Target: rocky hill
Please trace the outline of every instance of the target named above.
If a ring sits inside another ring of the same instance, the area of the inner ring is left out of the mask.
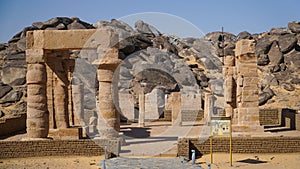
[[[230,33],[213,32],[206,35],[203,39],[191,38],[185,38],[181,39],[175,36],[162,33],[152,26],[140,20],[136,22],[134,29],[123,22],[113,19],[110,22],[106,21],[101,21],[93,25],[82,21],[77,18],[56,17],[44,22],[35,22],[30,26],[25,28],[6,43],[0,43],[0,117],[13,115],[26,112],[26,83],[25,40],[26,32],[30,30],[55,30],[78,29],[95,29],[104,27],[108,27],[113,29],[119,33],[120,41],[120,58],[124,60],[124,64],[120,68],[120,75],[118,85],[119,92],[129,92],[136,96],[140,91],[142,87],[147,92],[151,92],[155,88],[161,88],[166,92],[170,92],[180,90],[187,93],[208,92],[213,92],[218,97],[221,105],[223,95],[222,62],[223,55],[234,55],[235,43],[240,39],[253,39],[257,42],[256,47],[256,53],[258,60],[260,81],[259,86],[260,90],[259,99],[261,107],[286,107],[298,109],[300,101],[300,79],[299,75],[300,61],[300,23],[296,22],[288,23],[287,28],[274,28],[267,32],[259,34],[251,34],[247,32],[241,32],[237,36]],[[93,75],[88,72],[96,72],[94,68],[88,63],[93,61],[96,57],[86,57],[80,56],[78,51],[70,51],[70,53],[76,57],[81,66],[81,72],[85,72],[89,75],[84,76],[78,75],[87,88],[85,90],[87,104],[84,109],[93,111],[95,108],[95,104],[91,99],[91,95],[95,89]],[[141,84],[148,84],[145,86],[139,86]],[[149,71],[141,71],[146,69]]]

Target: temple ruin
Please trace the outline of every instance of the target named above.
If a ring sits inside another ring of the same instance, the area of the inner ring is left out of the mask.
[[[31,31],[27,33],[27,38],[26,61],[28,66],[27,77],[28,96],[27,101],[27,133],[29,138],[48,138],[49,129],[58,129],[58,131],[68,130],[72,126],[79,126],[83,123],[83,90],[81,85],[71,84],[75,63],[75,59],[70,57],[70,50],[96,50],[98,54],[98,59],[93,62],[97,69],[97,79],[99,83],[98,108],[98,119],[97,128],[100,138],[117,138],[120,130],[120,113],[117,112],[113,99],[112,86],[113,76],[115,71],[122,61],[119,59],[118,46],[118,34],[109,29],[99,29],[95,30],[80,30],[52,31],[48,30],[40,31]],[[224,111],[226,116],[232,117],[234,131],[244,132],[253,131],[263,131],[259,123],[258,106],[258,88],[257,59],[254,53],[254,42],[251,40],[241,40],[236,45],[235,52],[237,56],[226,56],[223,69],[225,96]],[[171,120],[173,125],[181,126],[183,119],[183,114],[184,110],[194,110],[198,113],[201,109],[204,112],[202,121],[208,120],[210,116],[215,116],[214,102],[215,98],[211,93],[191,95],[178,92],[173,92],[165,102],[165,109],[169,108],[171,112]],[[158,103],[150,103],[150,95],[142,93],[139,96],[139,123],[142,128],[145,124],[145,116],[149,116],[159,117],[158,113],[150,115],[148,111],[154,111]],[[134,109],[127,106],[127,112]],[[201,105],[204,98],[204,106]]]

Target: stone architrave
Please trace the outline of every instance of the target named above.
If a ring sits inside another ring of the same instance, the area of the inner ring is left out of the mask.
[[[181,108],[181,93],[179,92],[173,92],[172,95],[172,125],[175,126],[180,126],[182,125]]]
[[[27,83],[27,136],[30,138],[47,138],[49,130],[49,113],[47,107],[46,85],[47,77],[45,61],[44,53],[44,49],[27,49],[26,51],[27,73],[26,77]]]
[[[139,127],[145,127],[145,95],[142,91],[139,95]]]

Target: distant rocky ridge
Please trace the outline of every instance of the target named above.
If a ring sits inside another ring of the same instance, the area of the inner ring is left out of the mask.
[[[256,40],[256,55],[258,56],[259,74],[261,78],[259,85],[260,91],[259,96],[259,100],[261,107],[281,107],[298,108],[300,101],[299,95],[300,91],[299,87],[300,83],[299,71],[300,65],[300,23],[296,22],[289,22],[287,28],[274,28],[267,32],[259,34],[251,34],[247,32],[241,32],[237,36],[230,33],[213,32],[206,35],[203,39],[191,38],[185,38],[181,39],[161,32],[152,26],[140,20],[135,23],[135,29],[123,22],[113,19],[110,22],[106,21],[101,21],[93,25],[82,21],[77,18],[57,17],[44,22],[35,22],[30,26],[25,28],[6,43],[0,43],[0,116],[8,116],[26,112],[26,83],[25,40],[26,32],[32,30],[56,30],[79,29],[94,29],[106,27],[113,29],[119,33],[120,41],[119,45],[120,51],[120,57],[125,62],[120,68],[120,74],[118,88],[120,92],[129,92],[135,94],[139,92],[140,88],[139,83],[143,82],[147,84],[145,91],[149,92],[156,87],[164,88],[165,92],[169,92],[177,90],[194,93],[201,92],[214,92],[221,100],[223,95],[222,62],[222,57],[228,55],[234,55],[235,43],[240,39],[252,39]],[[92,71],[95,69],[88,64],[95,58],[89,57],[85,58],[79,56],[79,52],[75,51],[69,51],[80,61],[83,71]],[[85,89],[86,99],[91,99],[89,96],[95,88],[91,82],[96,80],[91,76],[80,77],[82,83],[86,83],[87,88]],[[162,84],[156,84],[153,82],[154,74],[150,71],[146,72],[138,71],[146,68],[151,69],[155,69],[160,75],[157,80],[162,82]],[[95,106],[92,100],[87,100],[86,110],[93,110]],[[171,66],[166,65],[174,65],[179,72],[173,71]],[[145,67],[138,67],[141,65]]]

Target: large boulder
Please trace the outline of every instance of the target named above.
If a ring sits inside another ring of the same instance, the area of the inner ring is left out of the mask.
[[[265,87],[263,91],[259,93],[259,104],[260,106],[263,105],[275,95],[272,89],[268,86],[266,87]]]
[[[283,56],[282,52],[281,52],[278,44],[277,41],[274,41],[272,44],[270,51],[268,53],[268,57],[270,61],[271,64],[273,65],[277,65],[281,63],[282,63],[283,60]]]
[[[295,21],[293,22],[288,23],[288,27],[291,32],[296,33],[300,33],[300,23]]]
[[[293,70],[297,70],[300,69],[300,52],[294,49],[288,53],[284,55],[284,62],[288,65],[289,69]]]
[[[12,87],[6,84],[0,83],[0,99],[4,96],[13,89],[12,88]]]
[[[17,91],[13,90],[7,94],[2,98],[0,100],[0,104],[11,103],[15,103],[21,100],[21,99],[23,95],[24,94],[20,91]]]
[[[13,86],[21,85],[25,84],[26,80],[26,70],[25,68],[11,67],[5,67],[1,72],[2,82],[6,84],[10,84],[8,85]]]
[[[138,20],[135,24],[135,28],[139,33],[146,34],[150,34],[154,36],[160,36],[161,34],[156,28],[151,25],[150,25],[146,23],[141,20]]]
[[[297,39],[294,34],[287,34],[285,35],[279,36],[278,42],[280,50],[284,53],[286,53],[292,50],[296,45],[298,40]]]
[[[258,57],[261,54],[267,54],[269,51],[273,42],[273,38],[272,40],[271,36],[265,36],[265,37],[258,39],[255,47],[255,53]]]
[[[237,40],[246,39],[252,39],[252,35],[248,32],[246,31],[242,31],[244,32],[240,32],[237,37]]]

